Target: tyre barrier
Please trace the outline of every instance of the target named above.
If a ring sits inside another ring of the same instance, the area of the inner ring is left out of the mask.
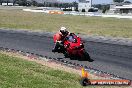
[[[130,80],[130,81],[132,80],[121,77],[117,75],[111,74],[107,72],[101,71],[102,70],[95,69],[91,67],[85,66],[81,64],[74,63],[60,59],[50,57],[41,55],[40,54],[30,53],[32,52],[27,52],[19,50],[12,49],[3,47],[0,47],[0,51],[8,52],[17,53],[24,56],[28,57],[30,59],[43,60],[49,62],[53,62],[61,64],[69,67],[74,69],[81,70],[81,68],[84,68],[86,72],[87,70],[89,73],[94,75],[98,77],[102,77],[106,79],[119,79]]]

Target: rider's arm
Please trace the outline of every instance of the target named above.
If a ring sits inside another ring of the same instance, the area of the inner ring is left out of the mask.
[[[54,37],[54,42],[56,43],[57,42],[61,42],[61,36],[59,34],[55,34]]]

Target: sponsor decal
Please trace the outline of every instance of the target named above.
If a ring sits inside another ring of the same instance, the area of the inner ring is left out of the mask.
[[[82,72],[81,75],[82,73],[80,82],[82,86],[95,85],[116,85],[114,86],[119,85],[126,85],[131,86],[131,81],[130,80],[118,79],[95,79],[93,80],[89,79],[89,74],[87,70],[86,72],[84,68],[82,68],[81,71]]]

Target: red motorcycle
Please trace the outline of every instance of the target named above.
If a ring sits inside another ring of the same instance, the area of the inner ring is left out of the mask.
[[[89,55],[84,48],[84,45],[80,37],[77,36],[73,33],[69,33],[71,34],[67,36],[64,40],[62,45],[64,46],[59,47],[58,52],[61,51],[64,55],[66,57],[73,58],[77,58],[83,60],[87,60],[92,61],[92,60]]]

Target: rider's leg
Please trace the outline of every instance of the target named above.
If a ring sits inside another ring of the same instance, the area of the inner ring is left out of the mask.
[[[52,51],[53,52],[57,52],[57,51],[60,46],[59,42],[56,42],[54,47]]]

